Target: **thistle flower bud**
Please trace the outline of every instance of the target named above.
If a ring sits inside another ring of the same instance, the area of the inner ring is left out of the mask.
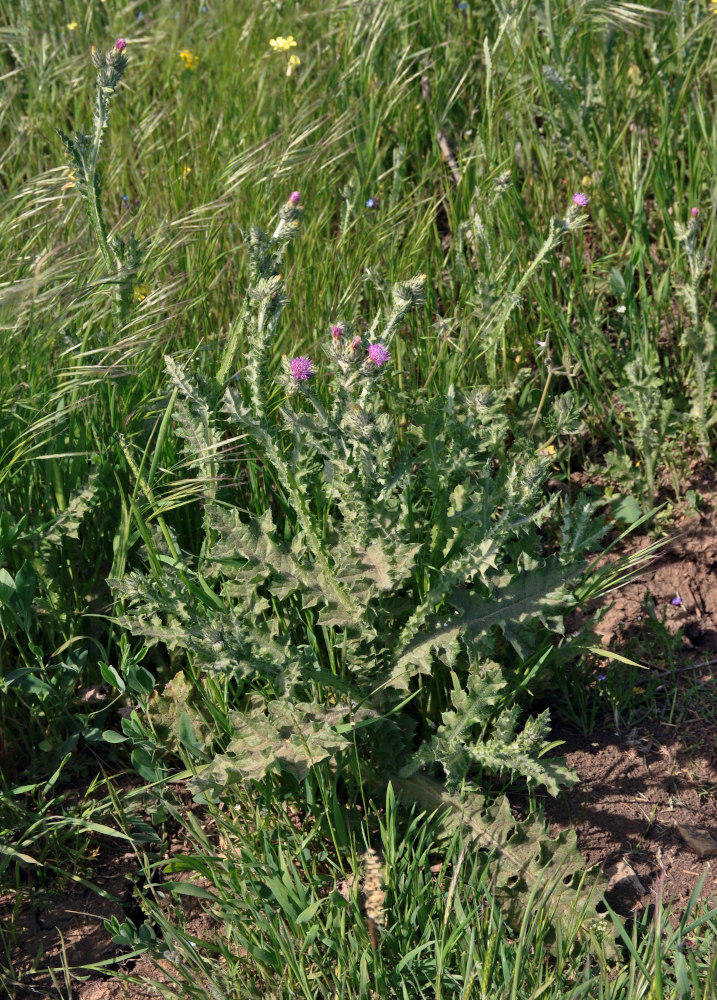
[[[339,340],[344,332],[342,324],[333,324],[331,327],[331,335],[334,340]]]
[[[281,299],[283,291],[283,281],[281,275],[274,275],[268,278],[262,278],[257,281],[255,285],[250,288],[249,293],[250,297],[259,303],[271,300],[277,300]]]
[[[123,39],[119,38],[110,50],[103,52],[93,46],[91,54],[93,64],[97,70],[97,84],[104,90],[114,90],[122,78],[128,63],[128,59],[125,53],[126,43]]]
[[[396,307],[406,310],[425,301],[425,288],[427,279],[425,273],[420,273],[404,282],[398,282],[393,287],[393,296]]]
[[[355,352],[361,349],[362,345],[362,339],[360,335],[355,335],[352,339],[350,345],[350,349]]]
[[[297,191],[293,191],[289,196],[289,202],[293,205],[298,205],[300,198],[300,193]]]

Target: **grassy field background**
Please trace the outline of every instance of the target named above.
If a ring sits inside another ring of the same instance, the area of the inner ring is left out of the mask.
[[[142,905],[154,931],[114,927],[116,941],[170,963],[176,978],[164,997],[297,996],[706,997],[715,995],[714,921],[709,912],[692,926],[697,897],[669,935],[646,916],[622,933],[618,963],[600,968],[573,940],[551,940],[548,893],[537,889],[522,926],[509,928],[491,900],[485,865],[457,837],[442,847],[434,823],[398,822],[390,800],[374,806],[398,907],[390,961],[352,924],[335,880],[349,898],[362,863],[356,840],[335,815],[336,786],[328,770],[298,792],[276,781],[235,791],[241,823],[216,806],[209,811],[241,864],[228,863],[202,825],[168,795],[165,774],[195,767],[190,754],[130,758],[106,739],[121,707],[142,704],[193,661],[164,648],[147,651],[115,621],[121,611],[107,583],[146,566],[154,526],[167,523],[183,550],[198,556],[203,544],[203,481],[186,466],[180,438],[162,422],[171,398],[163,358],[167,354],[214,380],[223,362],[240,373],[248,348],[241,331],[234,357],[225,353],[251,277],[241,235],[254,223],[269,229],[292,190],[301,193],[302,233],[287,255],[287,300],[272,351],[275,368],[284,354],[318,357],[333,322],[363,323],[381,303],[381,286],[425,272],[427,299],[402,323],[382,397],[387,411],[405,423],[419,403],[484,384],[504,395],[510,439],[527,439],[535,456],[550,459],[550,487],[600,497],[616,534],[635,523],[659,535],[699,501],[690,476],[713,467],[715,428],[714,324],[717,148],[714,119],[717,13],[708,2],[661,4],[404,0],[324,4],[0,0],[2,271],[0,286],[0,742],[2,878],[14,901],[4,938],[6,994],[15,997],[22,975],[12,961],[20,903],[36,887],[87,875],[93,840],[130,830],[148,878]],[[111,234],[136,233],[142,252],[131,310],[118,328],[113,290],[55,129],[90,131],[95,88],[89,48],[109,49],[122,36],[130,64],[115,97],[101,155],[102,202]],[[184,893],[211,895],[226,939],[200,948],[166,910],[151,877],[170,820],[192,841],[185,869],[207,881]],[[240,434],[236,441],[238,510],[259,515],[277,487]],[[160,788],[150,809],[151,851],[137,833],[142,815],[108,781],[123,771]],[[587,224],[550,242],[551,218],[564,218],[577,191],[587,195]],[[209,700],[221,744],[232,692],[218,682]],[[287,801],[312,794],[316,821],[299,828],[287,816]],[[453,881],[451,921],[438,884],[458,872],[470,891],[461,903]],[[102,701],[87,693],[116,674],[135,683]],[[263,906],[265,884],[275,887],[283,924]],[[686,952],[681,942],[700,936],[703,951]],[[429,867],[437,850],[444,866],[432,882]],[[73,996],[69,971],[56,995]]]

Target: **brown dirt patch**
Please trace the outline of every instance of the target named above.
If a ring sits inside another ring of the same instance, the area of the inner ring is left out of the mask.
[[[607,896],[608,902],[623,915],[649,904],[660,876],[663,899],[671,901],[680,912],[700,878],[705,875],[701,896],[705,901],[717,897],[717,858],[699,858],[680,835],[679,825],[698,824],[717,836],[717,759],[715,755],[715,730],[701,727],[678,733],[673,726],[646,723],[630,730],[602,732],[587,738],[566,730],[554,734],[563,741],[568,765],[580,775],[580,783],[554,799],[544,800],[544,809],[554,831],[571,826],[576,829],[579,848],[589,865],[600,864],[609,877],[616,865],[627,864],[640,881],[621,880]]]
[[[647,601],[652,602],[656,614],[673,636],[681,630],[684,648],[706,651],[717,651],[717,519],[713,494],[703,498],[702,512],[677,524],[674,538],[649,561],[637,579],[592,605],[593,609],[605,609],[602,618],[594,624],[605,646],[622,643],[640,628],[645,616]],[[648,539],[639,536],[633,539],[629,537],[614,555],[636,554],[648,545]]]

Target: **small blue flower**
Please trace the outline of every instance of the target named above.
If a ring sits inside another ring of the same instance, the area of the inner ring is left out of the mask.
[[[144,20],[144,16],[142,11],[139,11],[137,14],[137,20],[140,21]]]
[[[205,13],[207,12],[207,5],[205,4],[203,4],[202,8],[202,12]]]
[[[128,196],[123,194],[121,197],[122,200],[126,207],[128,205],[129,201],[129,200]]]
[[[600,673],[598,676],[598,680],[602,682],[606,680],[607,675],[604,673]]]
[[[672,599],[670,603],[674,606],[679,606],[682,604],[682,600],[680,596],[678,595]]]
[[[378,208],[380,203],[378,198],[371,197],[366,200],[366,207],[370,209]]]

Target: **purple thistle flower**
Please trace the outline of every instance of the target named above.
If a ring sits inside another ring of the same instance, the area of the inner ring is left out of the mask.
[[[381,367],[385,363],[390,360],[390,353],[381,343],[368,345],[368,354],[370,359],[377,367]]]
[[[573,195],[572,200],[574,204],[582,208],[586,207],[590,200],[587,195],[581,192],[578,192]]]
[[[293,191],[289,196],[289,202],[293,205],[297,205],[300,200],[300,193],[297,191]]]
[[[700,211],[699,207],[693,207],[690,209],[690,213],[691,217],[695,218],[700,215]]]
[[[311,359],[305,356],[300,356],[292,359],[290,363],[291,375],[295,381],[305,381],[314,374],[313,367],[313,363]]]
[[[116,51],[122,52],[126,48],[126,44],[125,40],[121,38],[117,38],[114,46]]]
[[[331,334],[333,339],[338,340],[342,335],[343,331],[342,326],[338,324],[331,325]]]
[[[682,604],[682,600],[680,596],[678,595],[672,599],[670,603],[674,606],[679,606]]]

